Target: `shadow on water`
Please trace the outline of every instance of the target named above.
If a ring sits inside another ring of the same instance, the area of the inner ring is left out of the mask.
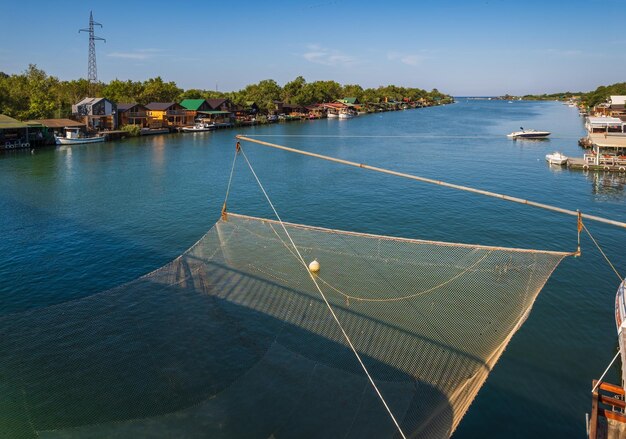
[[[113,287],[115,282],[131,280],[163,264],[176,255],[163,251],[162,247],[143,242],[132,242],[128,238],[94,226],[19,201],[12,197],[0,195],[0,210],[6,212],[4,223],[7,233],[4,237],[4,251],[1,257],[3,282],[0,286],[0,316],[42,307],[82,298]],[[45,286],[50,284],[56,286],[52,289]],[[102,264],[103,259],[107,260],[108,264]]]
[[[314,332],[287,320],[306,319],[305,315],[323,307],[319,300],[314,305],[309,297],[297,298],[297,291],[209,263],[204,266],[206,276],[197,274],[198,265],[206,262],[184,257],[154,273],[117,288],[79,300],[0,318],[0,434],[16,438],[41,437],[176,437],[249,438],[396,437],[396,430],[350,351],[344,344],[324,335],[337,333],[334,326]],[[454,415],[446,396],[437,389],[369,356],[364,359],[390,406],[406,432],[415,432],[411,437],[449,437]],[[250,291],[255,298],[261,293],[271,305],[275,295],[293,294],[295,305],[282,310],[293,317],[285,320],[257,310],[259,303],[238,304]]]

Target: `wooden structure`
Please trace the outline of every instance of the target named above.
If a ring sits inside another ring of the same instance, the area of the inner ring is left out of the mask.
[[[193,124],[193,118],[190,123],[188,120],[187,110],[179,104],[175,102],[169,102],[165,103],[157,102],[151,102],[145,106],[147,109],[148,123],[150,128],[173,128],[185,126]]]
[[[11,149],[28,148],[45,144],[48,137],[47,130],[41,123],[35,121],[21,122],[8,116],[0,114],[0,149]]]
[[[116,115],[117,109],[117,105],[111,101],[105,98],[97,98],[87,97],[76,104],[72,106],[72,117],[76,120],[84,123],[88,131],[117,130],[117,119]]]
[[[626,415],[624,414],[626,409],[625,392],[622,387],[608,383],[600,382],[598,386],[598,380],[593,380],[593,386],[596,390],[592,393],[592,411],[588,421],[588,439],[622,439],[626,438]]]
[[[149,119],[147,113],[148,109],[143,105],[135,103],[121,103],[117,105],[118,126],[121,127],[125,125],[136,125],[142,128],[146,128],[149,127]]]
[[[180,104],[186,110],[187,116],[187,122],[191,123],[195,122],[199,111],[209,111],[213,109],[205,99],[186,99],[180,102]]]

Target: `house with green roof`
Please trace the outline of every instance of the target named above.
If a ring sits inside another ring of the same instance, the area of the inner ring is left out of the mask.
[[[189,122],[195,120],[199,112],[204,111],[209,111],[213,109],[205,99],[185,99],[179,103],[185,110],[187,114],[187,121]]]
[[[337,101],[345,104],[358,105],[362,104],[361,103],[356,97],[346,97],[342,99],[338,99]]]

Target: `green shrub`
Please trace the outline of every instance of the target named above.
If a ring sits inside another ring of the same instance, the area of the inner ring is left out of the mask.
[[[129,136],[133,137],[135,136],[139,136],[141,132],[141,127],[137,125],[125,125],[121,127],[121,130],[126,132]]]

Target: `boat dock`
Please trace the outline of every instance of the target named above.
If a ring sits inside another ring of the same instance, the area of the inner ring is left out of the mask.
[[[619,161],[617,160],[601,162],[600,164],[595,164],[589,161],[584,158],[569,158],[567,163],[567,167],[571,169],[597,171],[620,172],[626,172],[626,161]]]
[[[592,145],[592,151],[584,154],[583,158],[569,158],[567,164],[568,168],[597,171],[620,172],[626,172],[626,133],[599,133],[589,132],[586,141]]]

